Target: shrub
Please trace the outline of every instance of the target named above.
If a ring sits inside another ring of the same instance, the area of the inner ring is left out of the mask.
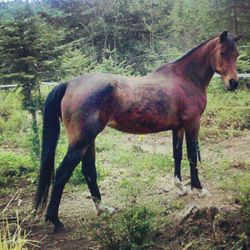
[[[24,117],[27,117],[27,113],[23,110],[22,111],[20,96],[18,92],[1,92],[0,95],[1,102],[0,109],[0,133],[9,132],[15,133],[25,129],[27,126],[27,119],[24,119]]]
[[[155,235],[154,228],[155,213],[150,209],[144,206],[137,205],[131,208],[128,208],[121,213],[111,216],[106,214],[102,215],[100,219],[93,223],[94,229],[94,235],[101,244],[105,249],[143,249],[150,245],[153,241],[154,235]]]
[[[12,179],[16,177],[19,177],[30,172],[34,171],[33,164],[32,160],[30,159],[29,155],[22,154],[18,154],[14,152],[10,151],[0,151],[0,186],[2,186],[7,183],[10,179]]]
[[[247,234],[250,234],[250,181],[249,183],[250,178],[250,174],[248,173],[246,173],[242,178],[240,184],[240,198],[242,205],[241,210],[243,215],[244,221],[244,226],[247,232]]]
[[[132,69],[130,65],[127,66],[125,63],[126,62],[116,62],[111,55],[108,59],[104,58],[103,58],[101,63],[96,64],[96,65],[92,71],[98,72],[111,73],[116,74],[120,74],[131,75],[132,73]]]
[[[57,63],[59,64],[58,73],[59,79],[71,79],[89,72],[92,67],[92,63],[88,57],[79,49],[74,48],[76,49],[69,49],[64,52],[64,54],[57,59]]]

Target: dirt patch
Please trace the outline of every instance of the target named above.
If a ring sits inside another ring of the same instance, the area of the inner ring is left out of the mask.
[[[204,160],[212,160],[210,159],[216,160],[217,156],[219,158],[222,156],[230,161],[242,161],[242,162],[250,160],[249,152],[250,138],[250,134],[246,134],[245,136],[235,138],[221,141],[216,144],[206,143],[201,145],[201,153]],[[123,138],[124,142],[131,141],[134,145],[134,146],[139,148],[144,151],[152,153],[159,153],[165,155],[172,155],[172,138],[170,132],[163,132],[159,133],[140,136],[125,135]],[[185,155],[185,148],[184,153]]]
[[[224,157],[225,155],[228,159],[240,162],[249,161],[250,159],[249,151],[250,139],[250,134],[247,134],[243,137],[237,137],[230,140],[222,141],[222,142],[218,144],[221,145],[223,151]]]
[[[237,210],[231,210],[231,208],[220,210],[216,207],[211,207],[200,209],[196,208],[189,211],[188,218],[186,215],[186,220],[182,220],[166,228],[161,232],[159,234],[157,240],[158,244],[163,247],[168,245],[169,249],[235,249],[248,249],[247,240],[236,235],[236,231],[240,235],[242,219]]]

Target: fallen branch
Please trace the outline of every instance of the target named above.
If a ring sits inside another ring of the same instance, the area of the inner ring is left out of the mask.
[[[190,205],[178,216],[179,218],[177,221],[178,224],[181,225],[186,221],[198,211],[198,209],[196,205],[190,204],[192,205]]]
[[[13,196],[6,206],[5,207],[2,212],[3,215],[7,210],[12,201],[17,197],[18,197],[19,193],[19,191],[17,191]]]

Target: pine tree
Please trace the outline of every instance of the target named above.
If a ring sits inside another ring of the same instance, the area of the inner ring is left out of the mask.
[[[20,10],[17,14],[15,18],[10,19],[2,24],[0,28],[0,82],[4,84],[11,83],[16,83],[21,89],[23,97],[23,107],[32,115],[33,141],[33,150],[36,157],[39,157],[39,142],[36,112],[40,107],[41,102],[40,97],[40,81],[46,77],[48,79],[50,74],[55,70],[53,62],[55,58],[59,55],[59,50],[56,49],[58,44],[63,37],[63,33],[54,29],[53,27],[44,22],[39,15],[32,15],[32,11],[29,4],[26,3],[25,8]]]

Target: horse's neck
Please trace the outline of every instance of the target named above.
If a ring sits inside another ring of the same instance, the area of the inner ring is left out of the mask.
[[[215,41],[214,39],[210,41],[199,47],[193,51],[182,58],[174,62],[175,66],[180,69],[179,70],[185,79],[189,79],[190,81],[188,82],[191,82],[200,87],[206,89],[214,74],[214,71],[210,63],[210,54],[214,46]]]
[[[214,71],[210,63],[210,54],[216,43],[216,38],[215,38],[192,50],[176,61],[172,63],[163,65],[154,72],[152,73],[154,74],[156,73],[165,76],[172,75],[177,75],[185,80],[183,82],[188,82],[197,86],[201,88],[206,89],[214,74]]]

